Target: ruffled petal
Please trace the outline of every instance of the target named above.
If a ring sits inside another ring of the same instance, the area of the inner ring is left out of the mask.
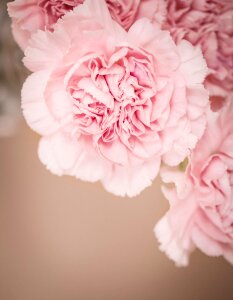
[[[54,118],[51,114],[45,101],[44,93],[45,91],[46,85],[50,75],[47,71],[40,71],[33,74],[28,77],[23,86],[22,91],[22,106],[23,114],[29,126],[38,133],[42,135],[48,135],[58,130],[60,125]]]
[[[165,215],[156,225],[154,229],[154,232],[157,239],[160,244],[160,245],[159,249],[166,254],[169,258],[175,262],[177,266],[187,266],[189,263],[189,255],[191,251],[188,250],[183,247],[176,238],[176,235],[173,233],[171,225],[169,223],[168,219]]]
[[[157,175],[159,170],[160,164],[160,159],[154,159],[142,164],[135,167],[130,167],[124,166],[124,167],[117,165],[113,165],[111,170],[102,181],[103,184],[107,191],[111,192],[119,196],[127,196],[132,197],[138,195],[142,190],[151,185],[152,181]]]
[[[55,134],[50,136],[44,137],[40,140],[38,151],[39,157],[41,161],[46,167],[49,170],[53,173],[57,175],[68,175],[70,174],[82,152],[82,149],[78,141],[73,139],[73,140],[68,136],[64,134],[60,133]]]
[[[182,40],[177,46],[180,57],[181,63],[179,69],[179,71],[183,74],[186,81],[189,86],[191,85],[202,84],[209,72],[206,62],[204,58],[201,50],[199,47],[195,47],[189,42],[185,40]]]
[[[44,70],[53,69],[64,57],[66,53],[70,46],[71,41],[67,34],[64,30],[58,29],[60,30],[56,30],[52,33],[48,31],[43,31],[39,30],[34,34],[32,36],[28,43],[28,46],[25,51],[25,56],[23,60],[24,64],[29,70],[34,72]]]

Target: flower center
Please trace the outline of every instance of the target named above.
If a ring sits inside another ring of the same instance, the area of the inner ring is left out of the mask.
[[[73,99],[74,109],[74,120],[80,132],[89,135],[97,135],[107,142],[124,135],[126,141],[132,136],[136,136],[143,135],[150,127],[150,115],[151,103],[154,99],[155,91],[154,81],[152,73],[150,60],[144,54],[128,48],[121,48],[107,60],[102,56],[94,56],[88,57],[80,64],[72,68],[68,83],[68,90]]]

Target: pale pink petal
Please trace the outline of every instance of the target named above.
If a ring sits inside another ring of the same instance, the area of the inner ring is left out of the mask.
[[[26,67],[30,70],[34,72],[38,71],[52,68],[58,64],[62,60],[70,46],[70,40],[68,36],[65,31],[56,31],[52,33],[48,31],[45,32],[40,30],[32,36],[25,51],[25,56],[23,60]]]
[[[179,242],[174,234],[172,230],[172,228],[166,216],[164,216],[156,225],[154,229],[154,232],[159,243],[160,244],[159,249],[163,252],[165,252],[168,257],[175,262],[177,266],[187,266],[189,262],[189,255],[191,251],[183,248],[179,243]]]
[[[202,230],[200,230],[196,225],[193,229],[192,234],[192,239],[198,248],[206,254],[210,256],[219,256],[223,254],[223,250],[222,249],[221,244],[220,244],[211,238],[204,234]]]
[[[178,44],[178,49],[180,56],[181,60],[181,64],[179,69],[182,74],[183,74],[186,81],[188,85],[194,85],[202,83],[208,73],[208,70],[207,65],[200,48],[198,47],[194,48],[190,42],[183,40]]]
[[[45,26],[44,18],[42,9],[38,5],[36,0],[18,0],[7,3],[7,5],[9,14],[12,19],[12,30],[14,38],[23,51],[27,47],[28,41],[30,38],[32,33]]]
[[[76,162],[73,168],[70,173],[70,175],[72,175],[84,181],[94,182],[100,180],[106,176],[111,168],[111,164],[103,158],[99,156],[99,155],[94,148],[92,141],[90,139],[80,140],[80,144],[82,148],[82,149]]]
[[[20,27],[13,23],[12,24],[12,33],[15,40],[20,47],[21,49],[25,49],[27,45],[29,38],[30,40],[31,34],[26,31],[22,30]]]
[[[175,166],[177,165],[185,159],[190,153],[190,149],[194,148],[197,142],[197,138],[192,132],[190,126],[191,125],[186,122],[182,121],[182,123],[180,120],[180,124],[178,128],[171,128],[167,129],[164,133],[164,141],[166,144],[166,152],[163,156],[163,160],[167,165],[171,166]],[[175,139],[171,140],[171,135],[172,131],[175,137]]]
[[[68,122],[72,122],[73,118],[73,99],[68,93],[66,90],[66,87],[64,83],[63,77],[50,76],[53,78],[49,79],[49,80],[44,93],[45,100],[49,110],[54,119],[61,121],[61,123],[65,121],[66,123]]]
[[[47,82],[50,76],[50,74],[46,71],[41,71],[31,74],[27,79],[24,84],[22,91],[22,107],[24,116],[29,126],[38,133],[44,135],[48,135],[58,130],[59,128],[59,123],[55,120],[51,114],[45,101],[44,94]]]
[[[39,157],[41,161],[46,167],[49,170],[53,173],[57,175],[65,175],[63,174],[69,175],[79,157],[82,150],[78,141],[72,139],[68,136],[64,134],[60,133],[55,134],[50,136],[44,137],[40,140],[38,151]]]
[[[160,160],[153,160],[135,167],[124,167],[117,165],[112,165],[111,170],[102,181],[103,184],[107,191],[111,192],[119,196],[126,196],[132,197],[138,195],[142,190],[151,185],[152,181],[157,175],[159,170],[160,164]]]
[[[132,43],[140,47],[146,47],[150,52],[155,53],[157,58],[155,62],[157,71],[161,76],[164,75],[178,67],[179,63],[178,64],[179,59],[176,47],[168,32],[162,31],[154,25],[152,25],[149,19],[144,18],[144,19],[137,20],[129,30],[128,35],[128,39],[129,43]],[[169,66],[169,71],[167,67],[167,66]],[[138,38],[140,35],[140,39]]]

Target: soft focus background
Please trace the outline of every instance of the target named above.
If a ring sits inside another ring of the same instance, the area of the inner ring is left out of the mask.
[[[11,35],[10,20],[8,17],[6,10],[6,2],[10,1],[0,0],[0,137],[4,136],[8,136],[14,134],[18,126],[18,123],[20,119],[20,109],[19,92],[23,82],[26,76],[26,71],[23,67],[21,61],[22,57],[22,53],[15,43]]]
[[[10,34],[10,24],[6,16],[5,1],[0,0],[0,7],[0,206],[0,300],[167,300],[171,299],[188,300],[220,300],[233,299],[233,267],[220,258],[209,258],[197,251],[193,254],[188,268],[177,268],[159,249],[153,234],[154,225],[167,209],[167,204],[160,191],[160,181],[156,181],[137,198],[118,198],[104,191],[101,185],[85,183],[69,177],[58,177],[51,174],[42,166],[37,157],[37,146],[39,137],[28,128],[20,115],[20,87],[26,74],[20,62],[22,55],[20,51],[15,45]]]

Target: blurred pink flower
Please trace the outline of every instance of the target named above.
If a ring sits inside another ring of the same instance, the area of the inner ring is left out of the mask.
[[[43,136],[39,146],[39,155],[42,162],[54,173],[59,175],[68,174],[84,180],[93,181],[101,180],[107,190],[119,195],[134,196],[150,184],[157,174],[162,160],[170,165],[178,165],[195,146],[198,139],[202,136],[206,122],[206,109],[208,105],[208,95],[202,83],[207,72],[207,68],[200,50],[192,47],[190,43],[182,40],[177,47],[168,33],[159,29],[147,19],[139,20],[126,32],[120,25],[113,21],[104,1],[87,0],[55,24],[53,33],[41,31],[33,35],[26,52],[24,63],[34,73],[26,80],[22,92],[22,105],[24,115],[30,127]]]
[[[155,228],[156,235],[161,245],[160,249],[166,253],[177,265],[184,266],[188,264],[189,254],[197,247],[206,254],[210,256],[218,256],[222,255],[233,265],[233,125],[232,121],[233,111],[233,96],[231,96],[226,106],[222,108],[219,115],[216,113],[211,113],[206,131],[202,138],[197,145],[191,156],[190,162],[185,174],[181,172],[169,170],[162,172],[162,177],[164,182],[176,184],[174,188],[164,188],[163,191],[170,204],[170,209],[166,214],[158,223]]]
[[[56,21],[61,17],[67,12],[71,10],[78,5],[84,1],[82,0],[16,0],[8,3],[8,12],[12,20],[12,29],[13,35],[16,41],[23,50],[25,49],[32,34],[36,32],[38,29],[43,30],[48,30],[52,31],[53,26]]]
[[[8,12],[12,19],[12,29],[15,40],[24,51],[32,34],[36,32],[38,29],[43,30],[48,30],[52,31],[54,25],[57,21],[60,18],[69,11],[74,10],[72,9],[85,1],[83,0],[16,0],[8,3]],[[160,1],[154,0],[106,0],[109,9],[113,19],[116,21],[126,29],[130,27],[134,21],[142,17],[147,17],[156,23],[160,23],[163,21],[165,14],[165,4],[164,0]]]
[[[201,47],[208,66],[211,72],[207,78],[206,83],[211,95],[224,97],[229,94],[229,91],[233,91],[233,0],[190,0],[186,1],[182,0],[166,0],[167,6],[167,20],[164,25],[164,28],[170,31],[175,41],[178,42],[182,39],[186,39],[194,45],[200,45]]]

